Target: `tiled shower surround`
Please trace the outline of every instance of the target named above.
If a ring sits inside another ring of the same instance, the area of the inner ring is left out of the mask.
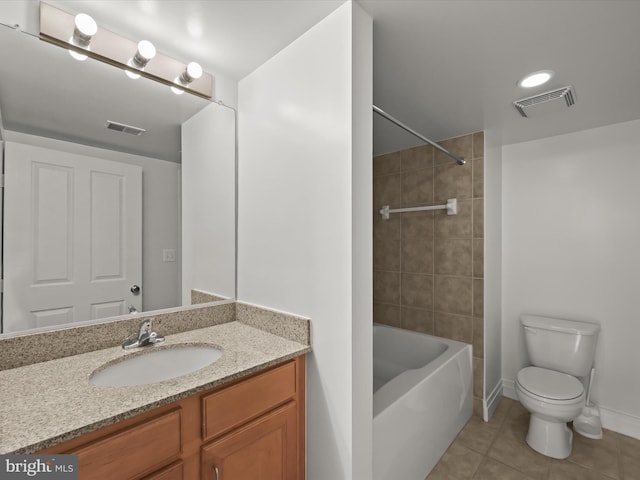
[[[482,131],[438,142],[446,149],[465,158],[467,163],[461,166],[429,145],[421,146],[374,157],[373,166],[374,241],[373,246],[374,290],[374,322],[382,323],[473,344],[474,404],[476,411],[481,408],[483,392],[483,248],[484,186],[483,167],[484,135]],[[450,197],[458,200],[458,215],[448,216],[445,211],[404,213],[392,215],[389,220],[382,220],[378,212],[384,204],[394,208],[433,205],[444,205]]]

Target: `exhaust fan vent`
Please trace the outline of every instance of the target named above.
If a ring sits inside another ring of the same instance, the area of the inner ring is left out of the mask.
[[[549,105],[549,103],[555,100],[560,100],[564,99],[564,104],[568,107],[572,106],[575,102],[575,94],[572,86],[567,86],[562,88],[514,101],[513,104],[522,117],[529,117],[534,112],[546,112],[556,110],[557,105],[555,102],[553,106]]]
[[[129,134],[139,136],[146,132],[146,130],[141,128],[128,125],[108,120],[107,123],[107,129]]]

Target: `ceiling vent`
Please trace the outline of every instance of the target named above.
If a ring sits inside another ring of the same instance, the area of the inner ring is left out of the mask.
[[[567,86],[561,88],[518,100],[513,102],[513,104],[522,117],[527,117],[536,116],[533,114],[548,113],[556,111],[562,108],[572,106],[575,102],[575,93],[572,86]]]
[[[146,130],[141,128],[128,125],[108,120],[107,123],[107,129],[129,134],[139,136],[146,132]]]

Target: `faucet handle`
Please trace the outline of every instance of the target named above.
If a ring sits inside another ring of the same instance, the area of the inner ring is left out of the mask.
[[[146,318],[139,322],[139,336],[143,335],[144,334],[149,334],[152,332],[153,322],[154,318]]]
[[[165,337],[157,334],[156,332],[151,332],[148,339],[148,343],[152,344],[156,344],[161,343],[165,341]]]

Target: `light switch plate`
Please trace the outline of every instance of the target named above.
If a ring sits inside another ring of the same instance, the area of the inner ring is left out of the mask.
[[[175,262],[176,260],[176,253],[175,249],[164,249],[163,252],[163,262]]]

